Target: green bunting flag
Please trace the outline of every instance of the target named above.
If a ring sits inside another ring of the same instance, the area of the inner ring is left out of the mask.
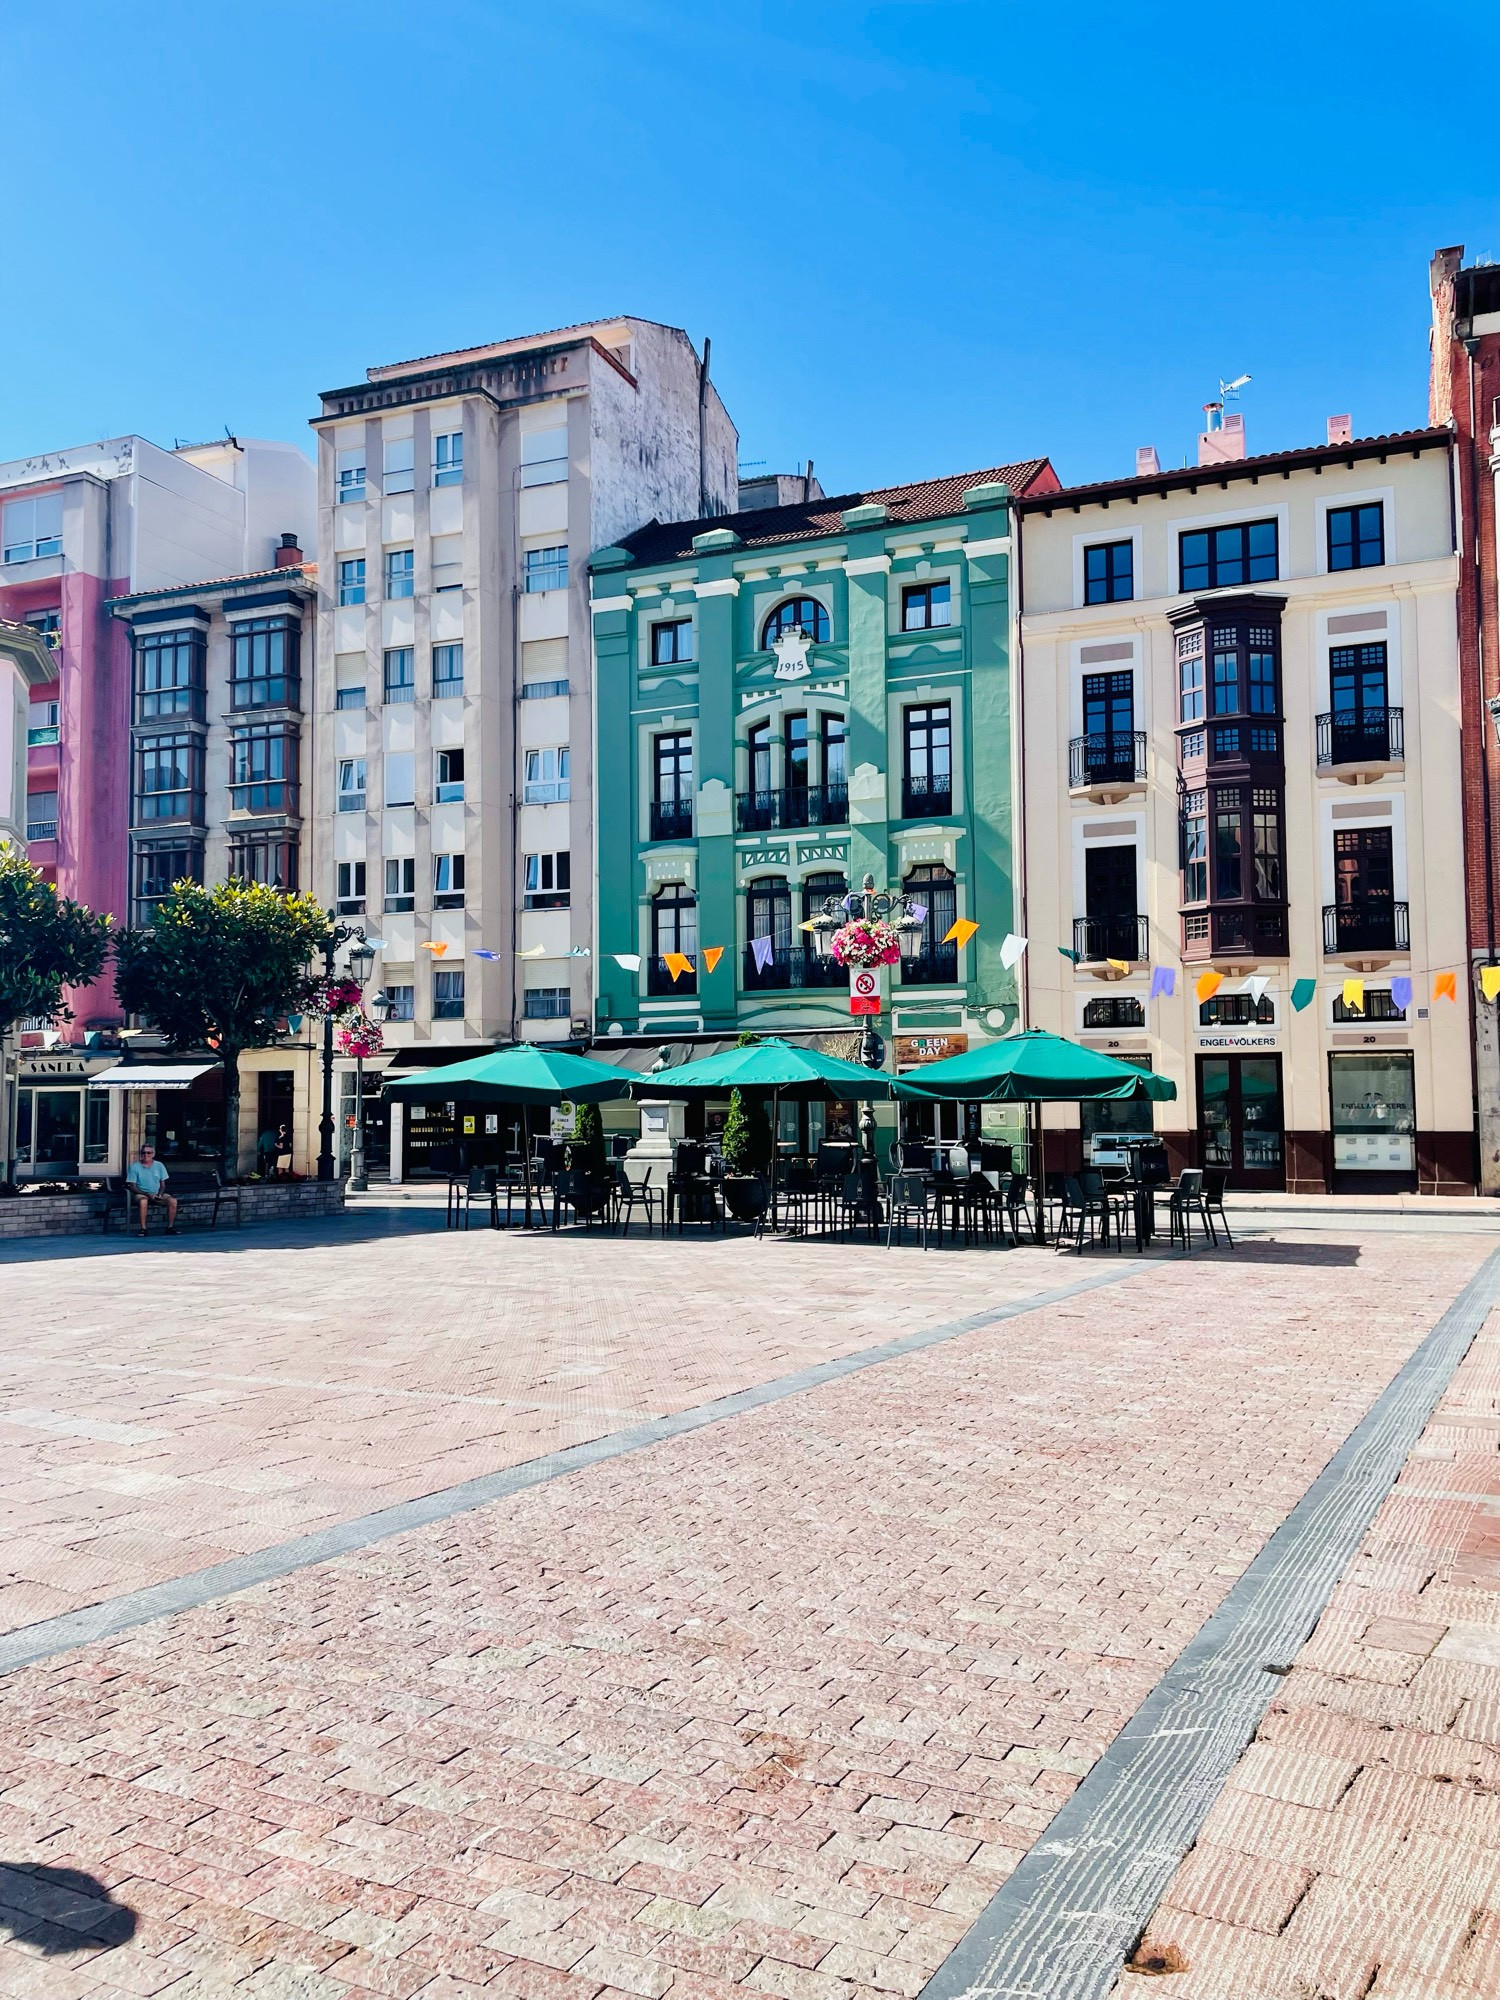
[[[1076,965],[1080,961],[1081,955],[1078,951],[1072,950],[1066,947],[1059,946],[1058,950],[1061,955]]]
[[[1314,999],[1316,992],[1316,980],[1311,978],[1297,979],[1292,988],[1291,999],[1293,1008],[1297,1011],[1303,1011]]]

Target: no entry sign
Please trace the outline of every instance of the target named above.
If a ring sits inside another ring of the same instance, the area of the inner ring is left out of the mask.
[[[881,986],[879,969],[874,967],[855,967],[850,969],[849,982],[849,1008],[851,1015],[879,1014],[881,1006]]]

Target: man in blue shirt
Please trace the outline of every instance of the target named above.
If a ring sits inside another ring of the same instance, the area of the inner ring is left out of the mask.
[[[177,1198],[164,1191],[169,1172],[165,1165],[155,1159],[153,1147],[148,1144],[141,1148],[139,1160],[131,1164],[126,1176],[128,1188],[138,1196],[139,1236],[146,1237],[148,1204],[164,1203],[167,1209],[167,1234],[176,1234]]]

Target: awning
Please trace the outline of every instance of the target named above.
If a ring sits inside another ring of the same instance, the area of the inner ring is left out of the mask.
[[[151,1065],[139,1064],[120,1064],[96,1074],[88,1080],[93,1087],[108,1086],[161,1091],[186,1090],[202,1075],[220,1066],[217,1062]]]

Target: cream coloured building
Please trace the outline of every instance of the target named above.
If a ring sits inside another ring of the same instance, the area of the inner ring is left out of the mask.
[[[1449,433],[1440,429],[1352,441],[1346,419],[1331,419],[1327,445],[1247,459],[1237,422],[1204,433],[1197,467],[1163,472],[1144,450],[1133,477],[1020,500],[1019,697],[1027,1021],[1153,1067],[1178,1085],[1175,1103],[1048,1111],[1048,1168],[1071,1167],[1154,1116],[1173,1164],[1226,1168],[1231,1187],[1460,1191],[1473,1187],[1474,1149],[1460,786],[1460,717]],[[1213,973],[1222,983],[1200,1002],[1196,984]]]

